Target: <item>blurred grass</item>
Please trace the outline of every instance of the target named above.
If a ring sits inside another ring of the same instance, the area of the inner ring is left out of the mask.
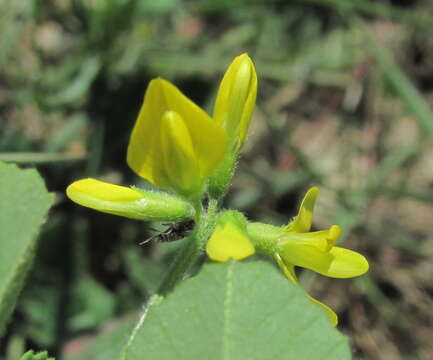
[[[135,313],[160,280],[176,249],[176,244],[151,244],[141,247],[136,244],[151,236],[150,225],[80,209],[65,198],[64,189],[74,179],[91,176],[126,185],[139,182],[125,164],[126,144],[149,79],[163,75],[209,111],[222,73],[233,57],[246,50],[254,58],[260,78],[258,103],[249,139],[226,205],[244,210],[249,218],[283,225],[294,215],[300,198],[310,184],[322,187],[314,225],[321,229],[337,222],[344,227],[344,245],[366,254],[372,266],[368,276],[354,280],[325,279],[303,271],[301,277],[317,296],[339,311],[342,330],[352,337],[357,359],[431,359],[433,247],[431,232],[433,195],[432,139],[433,135],[433,44],[431,37],[433,2],[429,0],[360,0],[248,1],[206,0],[184,1],[92,0],[16,1],[0,0],[0,160],[37,166],[58,198],[45,231],[33,274],[23,294],[7,336],[1,341],[0,356],[8,360],[27,349],[46,350],[60,358],[81,359],[94,358],[100,349],[98,334],[112,328],[115,339],[121,338],[124,317]]]

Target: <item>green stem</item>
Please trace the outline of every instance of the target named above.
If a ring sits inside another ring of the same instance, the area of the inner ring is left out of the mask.
[[[272,256],[277,252],[276,247],[279,240],[284,234],[285,232],[284,228],[262,223],[256,222],[252,222],[247,224],[247,228],[248,234],[255,248],[258,253],[263,253]]]
[[[206,242],[215,224],[218,204],[216,200],[210,200],[209,206],[206,213],[203,213],[202,204],[197,202],[194,206],[196,210],[196,225],[190,236],[185,240],[185,244],[178,256],[165,277],[156,294],[163,296],[172,291],[178,282],[182,280],[187,272],[196,261],[201,253]]]
[[[182,279],[193,264],[194,264],[204,248],[206,242],[214,228],[218,214],[218,200],[211,199],[206,213],[203,213],[202,203],[198,201],[193,204],[196,211],[195,219],[196,225],[191,235],[186,239],[186,243],[168,272],[156,293],[150,297],[140,318],[133,330],[118,360],[125,360],[128,349],[145,320],[147,313],[152,306],[160,302],[165,295],[172,291],[177,284]]]
[[[141,315],[139,320],[133,330],[118,360],[125,360],[127,351],[144,322],[150,308],[161,301],[163,297],[173,290],[177,283],[183,279],[190,267],[194,264],[204,248],[206,242],[214,228],[218,212],[218,201],[211,199],[206,213],[203,213],[201,202],[195,202],[194,207],[196,211],[195,219],[196,225],[191,235],[185,240],[185,244],[163,280],[157,292],[149,298]]]
[[[185,240],[185,244],[181,251],[177,256],[175,261],[170,268],[159,288],[156,294],[164,296],[168,293],[172,291],[175,286],[183,277],[189,268],[197,257],[199,252],[197,246],[197,239],[195,231]]]

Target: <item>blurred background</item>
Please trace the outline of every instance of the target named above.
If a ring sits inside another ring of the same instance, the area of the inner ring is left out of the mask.
[[[299,274],[305,286],[316,297],[333,307],[340,316],[340,330],[350,337],[356,359],[433,359],[433,146],[433,36],[433,0],[252,0],[0,0],[0,159],[38,168],[56,199],[41,237],[38,255],[7,332],[0,345],[0,356],[8,360],[16,360],[23,349],[48,350],[62,360],[110,360],[126,338],[144,300],[158,285],[179,244],[137,244],[156,233],[150,228],[164,229],[163,224],[149,224],[99,213],[75,205],[64,196],[65,186],[77,179],[90,176],[123,185],[141,184],[125,163],[127,142],[149,80],[160,75],[175,83],[184,93],[211,113],[213,99],[223,72],[235,56],[247,51],[255,62],[259,79],[259,93],[249,138],[225,206],[245,211],[249,219],[284,225],[294,214],[307,187],[317,184],[321,189],[313,226],[318,230],[338,223],[345,229],[341,243],[368,256],[372,270],[362,278],[343,280],[325,278],[306,271]]]

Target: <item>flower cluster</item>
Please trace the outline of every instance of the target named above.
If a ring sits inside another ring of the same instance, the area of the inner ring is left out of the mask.
[[[175,86],[166,80],[159,78],[152,80],[147,89],[144,100],[130,138],[127,153],[127,164],[137,174],[163,191],[145,191],[138,188],[115,185],[94,179],[82,179],[71,184],[66,191],[69,198],[79,204],[99,211],[141,220],[174,221],[194,219],[198,228],[203,218],[201,202],[205,194],[218,203],[229,187],[239,153],[244,145],[255,104],[257,89],[257,78],[254,65],[246,53],[234,59],[223,78],[218,91],[212,117],[189,99]],[[284,227],[278,227],[261,223],[248,222],[244,215],[234,210],[223,211],[209,218],[197,236],[202,238],[198,248],[205,247],[208,255],[213,261],[224,262],[230,259],[240,260],[256,253],[268,254],[275,260],[284,274],[292,283],[299,284],[295,272],[295,266],[307,268],[326,276],[341,278],[358,276],[368,271],[368,263],[363,256],[353,251],[335,246],[340,234],[340,226],[334,225],[327,230],[310,232],[314,207],[318,192],[318,188],[312,188],[307,193],[294,220]],[[311,301],[325,309],[333,324],[337,325],[337,316],[329,307],[310,297]]]
[[[209,183],[228,184],[230,179],[220,179],[231,175],[230,173],[217,171],[225,162],[226,158],[233,158],[233,163],[245,140],[255,102],[257,89],[257,78],[253,63],[246,53],[235,58],[226,73],[221,83],[215,104],[213,118],[188,98],[175,86],[166,80],[159,78],[152,80],[147,89],[141,109],[131,135],[127,152],[127,163],[134,172],[159,188],[173,192],[188,201],[200,201]],[[99,205],[101,201],[111,202],[116,209],[117,202],[110,193],[109,185],[88,179],[75,182],[68,187],[67,195],[79,204],[103,211],[111,212],[107,203]],[[135,191],[112,185],[112,193],[133,194],[129,197],[116,199],[122,202],[129,203],[134,197]],[[98,186],[104,187],[107,197],[105,198]],[[83,197],[93,201],[83,202]],[[133,212],[128,217],[138,217]],[[226,188],[213,191],[225,192]],[[228,163],[226,167],[232,168],[233,164]]]

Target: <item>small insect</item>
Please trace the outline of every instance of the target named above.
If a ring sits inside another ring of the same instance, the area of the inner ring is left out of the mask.
[[[168,224],[162,224],[169,227],[166,230],[155,235],[139,243],[139,245],[143,245],[151,241],[164,242],[171,242],[179,240],[185,237],[189,231],[193,229],[194,221],[192,220],[189,220],[178,223]]]

